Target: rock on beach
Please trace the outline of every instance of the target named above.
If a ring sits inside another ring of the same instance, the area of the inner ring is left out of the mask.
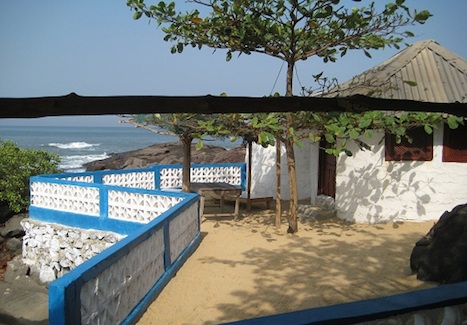
[[[114,154],[110,157],[106,159],[91,162],[84,165],[87,171],[109,170],[113,169],[117,170],[124,169],[141,168],[156,164],[182,164],[183,156],[183,145],[179,142],[169,142],[171,143],[156,144],[142,149],[119,153]],[[240,146],[235,148],[229,149],[205,144],[202,149],[196,150],[195,145],[192,143],[192,151],[191,163],[222,163],[226,162],[230,163],[245,162],[245,147]]]

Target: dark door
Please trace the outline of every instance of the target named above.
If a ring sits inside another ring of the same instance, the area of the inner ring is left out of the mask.
[[[336,184],[336,157],[332,155],[325,153],[324,147],[325,143],[321,142],[320,145],[319,156],[318,195],[326,195],[335,198]]]

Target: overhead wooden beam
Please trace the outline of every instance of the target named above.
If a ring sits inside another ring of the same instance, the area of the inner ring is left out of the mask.
[[[441,112],[453,114],[460,116],[465,116],[467,111],[467,103],[430,103],[407,100],[381,99],[368,97],[361,95],[356,95],[349,97],[334,98],[312,97],[241,97],[203,96],[82,96],[72,93],[66,96],[50,97],[22,98],[0,98],[0,118],[27,118],[53,116],[91,115],[153,113],[183,113],[187,112],[202,113],[223,113],[240,112],[244,113],[273,112],[320,111],[324,112],[335,111],[345,111],[358,112],[372,110],[379,110],[392,111],[397,110],[410,111]]]

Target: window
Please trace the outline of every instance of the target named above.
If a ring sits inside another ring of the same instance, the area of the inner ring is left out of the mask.
[[[400,144],[396,143],[396,136],[386,132],[385,139],[385,157],[386,161],[431,161],[433,158],[433,136],[426,133],[423,128],[415,128],[407,131],[407,135],[413,140],[410,144],[407,139],[403,138]]]
[[[446,125],[444,126],[443,149],[443,162],[467,162],[467,126],[463,125],[459,125],[458,129],[451,129]]]

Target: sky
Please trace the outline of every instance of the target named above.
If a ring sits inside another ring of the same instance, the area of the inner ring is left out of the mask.
[[[171,44],[163,40],[164,34],[154,21],[150,21],[144,17],[137,21],[133,20],[132,13],[124,0],[63,0],[59,1],[43,0],[0,1],[0,97],[28,97],[61,96],[74,92],[83,96],[137,95],[166,95],[171,96],[210,95],[250,96],[261,97],[276,92],[285,93],[285,68],[280,60],[259,54],[234,56],[230,62],[225,61],[225,51],[206,48],[201,50],[186,48],[182,54],[170,54]],[[432,39],[461,56],[467,59],[467,37],[466,0],[406,0],[406,5],[419,10],[428,9],[433,15],[426,24],[408,27],[417,36],[406,40],[409,44],[419,40]],[[372,59],[367,58],[362,52],[348,54],[335,63],[323,63],[318,57],[297,63],[297,75],[294,82],[296,95],[301,86],[312,87],[313,75],[324,71],[324,75],[337,78],[341,83],[384,61],[397,53],[396,49],[386,49],[372,52]],[[59,117],[35,119],[0,119],[0,125],[42,125],[117,126],[119,118],[113,116],[87,117]],[[367,5],[371,0],[356,2],[342,0],[356,6]],[[183,1],[176,1],[178,7],[186,9],[188,5]],[[390,0],[376,0],[385,3]],[[145,1],[150,4],[158,1]]]

